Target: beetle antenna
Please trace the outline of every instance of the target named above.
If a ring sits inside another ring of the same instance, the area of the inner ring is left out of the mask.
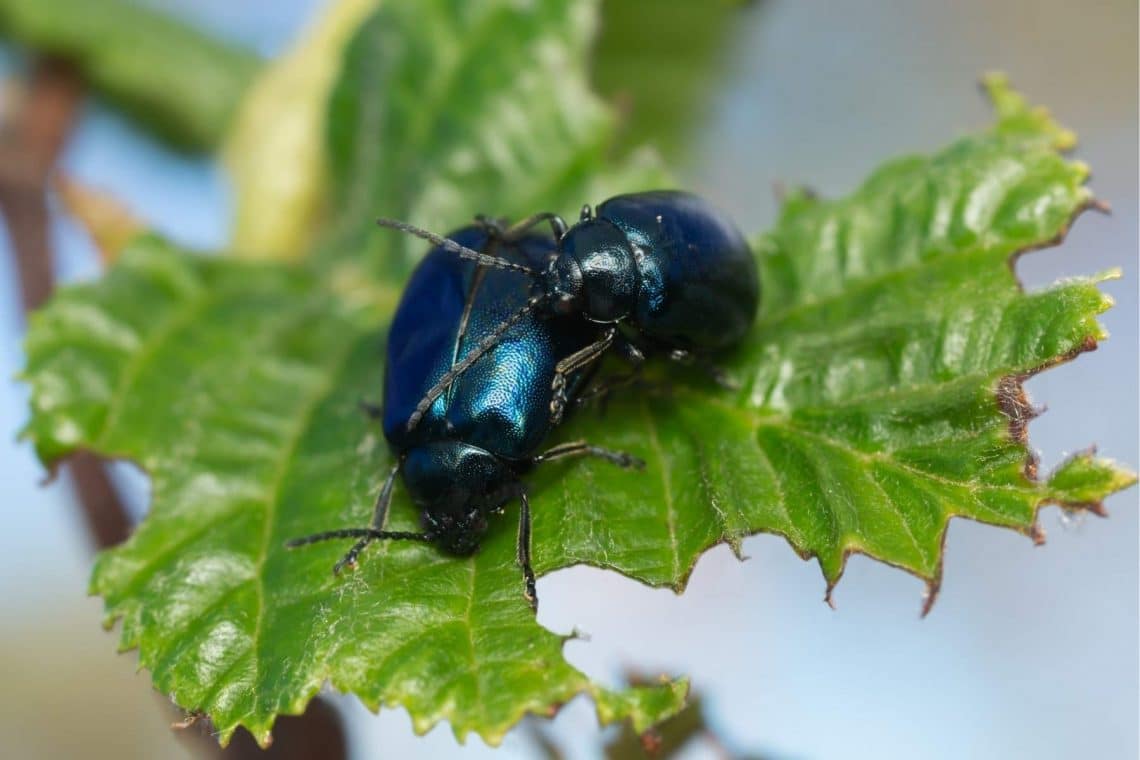
[[[423,397],[409,418],[406,428],[409,432],[414,429],[421,419],[435,402],[454,382],[461,375],[483,356],[493,349],[501,340],[503,334],[548,298],[544,293],[530,298],[524,306],[500,323],[457,363],[451,367]]]
[[[459,244],[454,241],[437,234],[402,221],[388,218],[379,218],[375,221],[379,226],[397,230],[426,240],[465,259],[471,260],[486,266],[512,271],[520,272],[531,277],[538,277],[540,273],[529,267],[512,262],[504,258],[483,253]]]

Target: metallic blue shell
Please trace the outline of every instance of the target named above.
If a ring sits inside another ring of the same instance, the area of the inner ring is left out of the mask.
[[[671,347],[712,351],[739,342],[755,320],[760,295],[756,263],[751,250],[738,229],[728,218],[698,196],[678,191],[654,191],[617,196],[602,203],[596,210],[598,218],[607,220],[619,227],[633,246],[640,282],[640,291],[633,320],[645,337]]]
[[[557,362],[599,338],[599,327],[577,317],[526,316],[503,335],[500,343],[462,374],[409,433],[406,423],[423,396],[445,373],[503,321],[523,307],[531,294],[532,281],[522,273],[485,268],[436,247],[422,259],[405,289],[389,331],[385,374],[383,429],[389,443],[399,452],[442,440],[460,441],[507,459],[523,460],[532,456],[550,431],[551,384]],[[552,237],[533,235],[509,245],[490,240],[482,227],[466,227],[447,236],[460,244],[542,269],[556,247]],[[571,387],[582,379],[571,378]]]

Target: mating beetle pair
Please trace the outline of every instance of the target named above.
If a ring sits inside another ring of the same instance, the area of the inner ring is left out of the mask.
[[[735,225],[697,196],[672,190],[622,195],[600,204],[595,215],[587,205],[573,227],[553,213],[538,213],[508,228],[484,219],[445,238],[401,222],[381,218],[378,223],[431,241],[435,246],[414,270],[389,330],[383,404],[383,430],[397,460],[380,491],[370,527],[327,531],[288,542],[291,547],[337,538],[358,539],[333,570],[354,564],[365,547],[374,540],[429,541],[458,556],[473,553],[487,528],[487,518],[516,497],[521,503],[517,550],[529,603],[537,605],[530,556],[530,507],[522,475],[537,464],[567,457],[598,456],[625,467],[643,467],[637,458],[580,441],[561,444],[539,453],[543,440],[561,421],[567,407],[581,399],[600,358],[615,349],[637,366],[648,353],[664,353],[679,361],[729,346],[743,336],[755,318],[760,287],[752,253]],[[384,526],[397,472],[421,512],[422,532],[387,531]],[[547,223],[553,235],[538,234],[534,229]]]

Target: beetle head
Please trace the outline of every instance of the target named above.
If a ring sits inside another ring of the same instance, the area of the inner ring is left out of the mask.
[[[630,316],[636,306],[639,280],[633,251],[625,234],[617,226],[605,219],[587,219],[573,226],[559,241],[559,252],[542,275],[542,287],[550,299],[552,309],[559,314],[580,313],[590,321],[612,323]]]
[[[476,550],[487,528],[487,515],[502,505],[510,495],[510,487],[515,481],[515,473],[497,457],[483,449],[456,441],[440,441],[417,447],[408,452],[403,464],[403,478],[412,498],[421,511],[422,527],[435,543],[448,552],[460,555],[470,554]]]

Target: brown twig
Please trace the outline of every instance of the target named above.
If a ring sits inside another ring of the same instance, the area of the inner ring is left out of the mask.
[[[29,311],[41,305],[49,296],[54,284],[53,265],[48,237],[49,221],[47,186],[51,172],[73,126],[83,99],[83,85],[73,69],[61,61],[45,60],[35,66],[20,100],[0,134],[0,208],[7,222],[11,246],[17,262],[24,309]],[[68,468],[89,533],[98,549],[114,545],[127,538],[130,526],[128,515],[102,463],[94,456],[82,455],[71,459]]]
[[[37,307],[46,299],[52,288],[53,274],[48,242],[48,212],[44,189],[47,177],[65,139],[78,107],[82,91],[77,79],[62,64],[46,63],[36,68],[26,89],[19,91],[9,104],[11,111],[8,121],[0,127],[0,209],[6,217],[11,244],[19,272],[24,310],[28,311]]]
[[[62,61],[46,59],[35,64],[19,101],[0,125],[0,212],[4,216],[19,276],[24,310],[29,312],[44,303],[54,287],[54,274],[49,237],[48,186],[57,160],[72,129],[82,103],[84,87],[74,68]],[[197,733],[196,749],[206,757],[231,758],[327,758],[334,760],[346,757],[347,747],[339,715],[326,703],[315,700],[303,716],[282,718],[276,729],[277,741],[268,751],[261,751],[248,734],[240,733],[224,751],[208,733]],[[73,456],[66,464],[93,544],[101,549],[117,545],[129,535],[130,518],[102,460],[90,453]]]

